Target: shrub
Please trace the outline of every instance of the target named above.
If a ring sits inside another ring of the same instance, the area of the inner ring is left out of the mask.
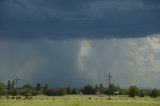
[[[141,90],[139,93],[139,97],[144,97],[145,96],[145,92]]]
[[[159,91],[157,89],[153,89],[150,93],[150,97],[155,98],[159,96]]]

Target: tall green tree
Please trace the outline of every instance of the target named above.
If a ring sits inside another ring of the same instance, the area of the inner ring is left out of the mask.
[[[82,89],[82,93],[85,94],[95,94],[96,92],[94,88],[90,85],[88,85],[83,88]]]
[[[48,90],[48,84],[45,84],[44,88],[43,89],[44,91]]]
[[[34,88],[29,84],[25,84],[25,86],[24,84],[22,88],[24,89],[27,88],[31,90],[32,89]]]
[[[6,86],[2,83],[0,81],[0,95],[5,95],[6,93]]]
[[[60,96],[67,95],[67,90],[64,88],[59,88],[58,90],[58,94],[56,95]]]
[[[130,86],[129,88],[128,95],[131,97],[135,97],[137,94],[138,96],[139,90],[137,86]]]
[[[71,92],[71,94],[79,94],[79,90],[75,89],[72,89]]]
[[[20,93],[21,95],[26,96],[32,96],[32,90],[28,88],[23,88]]]
[[[100,85],[96,85],[94,88],[96,92],[96,93],[105,94],[107,89],[101,84]]]
[[[7,87],[8,90],[11,89],[11,84],[10,80],[8,80]]]
[[[14,89],[15,85],[15,80],[12,80],[11,88]]]
[[[36,88],[37,91],[40,91],[41,89],[41,84],[39,83],[37,83]]]
[[[144,97],[146,95],[144,91],[145,90],[140,90],[139,93],[139,97]]]

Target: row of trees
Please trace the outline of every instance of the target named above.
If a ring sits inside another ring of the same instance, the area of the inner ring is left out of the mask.
[[[13,81],[8,81],[7,85],[0,83],[0,95],[11,95],[15,96],[15,95],[32,96],[41,95],[41,94],[49,96],[60,96],[70,94],[84,94],[88,95],[101,94],[120,95],[129,95],[131,97],[139,96],[140,97],[149,96],[153,98],[159,96],[160,92],[159,90],[155,89],[150,90],[148,89],[140,89],[136,86],[130,86],[129,89],[122,89],[118,86],[113,85],[115,84],[110,84],[110,90],[102,85],[102,84],[94,86],[88,85],[85,86],[80,89],[73,89],[69,87],[63,88],[49,88],[47,84],[46,84],[43,86],[42,87],[40,83],[37,83],[35,87],[28,84],[23,85],[22,87],[16,88],[15,87],[15,82]]]
[[[128,95],[131,97],[139,96],[140,97],[149,96],[153,98],[155,98],[159,96],[160,96],[160,91],[156,89],[149,90],[147,89],[140,89],[136,86],[130,86],[129,90],[128,91]]]

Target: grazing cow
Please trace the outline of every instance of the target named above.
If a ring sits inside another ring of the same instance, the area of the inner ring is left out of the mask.
[[[9,95],[8,97],[7,95],[6,99],[10,99]]]
[[[31,96],[26,96],[24,99],[24,100],[28,99],[32,99],[32,97]]]
[[[18,97],[16,98],[20,100],[21,98],[22,97]]]
[[[87,98],[90,99],[91,99],[91,97]]]
[[[14,95],[13,97],[9,98],[11,99],[15,99]]]

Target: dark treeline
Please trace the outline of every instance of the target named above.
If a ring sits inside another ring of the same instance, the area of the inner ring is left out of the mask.
[[[112,95],[128,95],[130,97],[140,96],[139,97],[149,96],[153,98],[155,98],[159,96],[160,94],[160,90],[154,89],[140,89],[136,86],[131,86],[127,89],[123,89],[118,86],[113,85],[115,84],[110,84],[110,89],[107,88],[102,85],[103,84],[93,86],[89,85],[87,85],[79,89],[72,88],[70,87],[58,88],[54,88],[48,87],[48,84],[43,85],[43,86],[39,83],[36,84],[36,86],[31,86],[30,84],[26,84],[21,87],[18,87],[17,89],[16,83],[15,81],[11,81],[9,80],[7,84],[4,84],[0,82],[0,95],[6,95],[17,96],[15,95],[30,96],[42,95],[53,96],[59,96],[76,94],[92,95],[99,95],[103,94]]]

